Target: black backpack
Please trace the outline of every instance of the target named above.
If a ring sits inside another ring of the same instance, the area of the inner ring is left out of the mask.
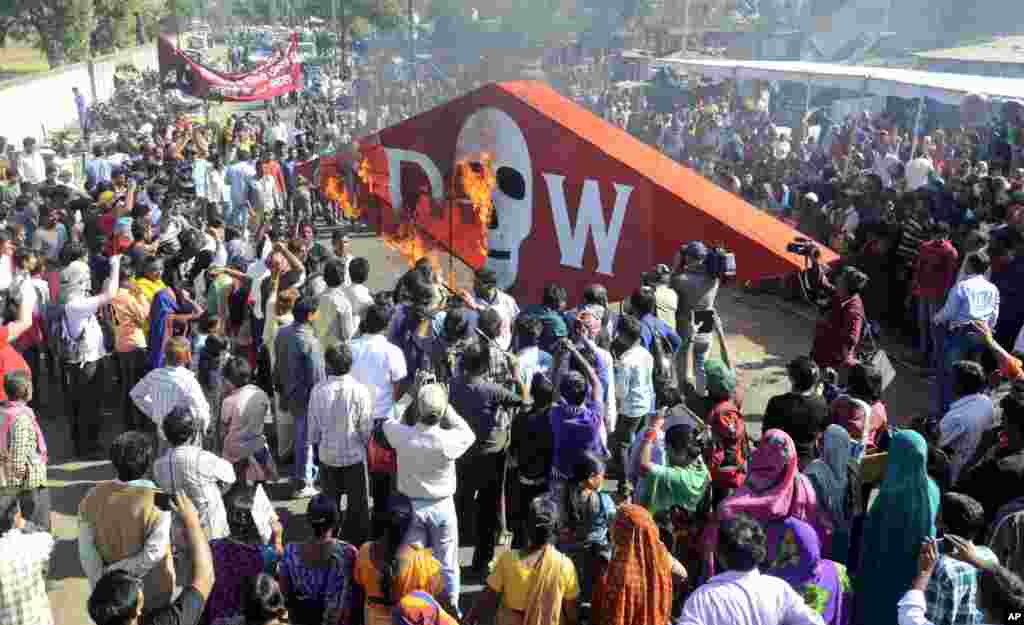
[[[659,330],[656,324],[643,323],[652,332],[652,338],[650,350],[654,361],[653,380],[657,405],[663,405],[670,390],[678,388],[674,363],[674,355],[670,341]]]

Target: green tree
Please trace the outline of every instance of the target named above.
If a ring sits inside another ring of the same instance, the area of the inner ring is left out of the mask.
[[[20,13],[27,24],[35,30],[38,36],[38,46],[46,55],[49,66],[53,69],[70,62],[76,62],[86,59],[89,53],[89,38],[96,25],[93,0],[22,0]]]

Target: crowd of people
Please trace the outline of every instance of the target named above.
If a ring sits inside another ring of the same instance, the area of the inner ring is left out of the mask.
[[[116,478],[93,485],[78,504],[78,553],[90,589],[87,610],[96,625],[145,623],[278,625],[452,623],[641,625],[742,623],[839,625],[1004,623],[1024,612],[1024,494],[1014,487],[1024,475],[1024,368],[1017,356],[1024,309],[1015,277],[1024,259],[1024,177],[1012,174],[997,132],[927,137],[913,155],[882,118],[858,117],[825,140],[788,142],[757,114],[729,115],[724,102],[676,114],[655,140],[673,156],[703,170],[728,162],[730,188],[844,253],[844,263],[816,281],[831,302],[803,356],[787,365],[792,391],[770,398],[759,437],[753,436],[716,302],[722,279],[707,244],[692,240],[641,277],[621,310],[612,309],[602,284],[587,285],[579,301],[569,301],[565,285],[548,284],[540,302],[518,302],[487,268],[475,272],[472,288],[452,294],[424,258],[386,290],[370,292],[370,262],[354,255],[345,228],[318,242],[309,216],[316,199],[295,168],[305,151],[336,139],[330,114],[305,106],[292,124],[276,114],[231,118],[220,128],[198,129],[179,119],[138,145],[96,146],[82,182],[58,182],[59,163],[37,153],[33,143],[4,164],[4,177],[18,187],[0,236],[0,283],[5,321],[0,330],[0,618],[5,625],[51,625],[46,586],[53,546],[45,418],[65,420],[74,458],[110,459]],[[922,356],[936,374],[935,405],[914,429],[886,411],[884,375],[862,347],[875,319],[899,328],[907,306],[913,306]],[[192,192],[205,226],[190,230],[165,200],[169,189]],[[287,483],[293,499],[309,500],[304,518],[280,518],[265,493]],[[472,601],[462,595],[463,576],[486,586]],[[470,567],[460,567],[459,546],[474,547]],[[109,418],[97,397],[117,398]],[[103,429],[119,431],[106,446]]]

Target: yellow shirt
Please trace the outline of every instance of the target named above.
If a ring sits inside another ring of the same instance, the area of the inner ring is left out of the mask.
[[[153,281],[145,277],[139,277],[135,279],[136,285],[140,288],[148,303],[152,303],[153,299],[158,292],[168,287],[162,280]]]
[[[487,580],[488,587],[502,596],[502,606],[520,612],[526,611],[529,594],[534,575],[539,569],[533,561],[528,565],[523,562],[523,555],[520,550],[510,550],[501,555],[493,571]],[[560,577],[565,600],[575,600],[579,594],[579,589],[575,567],[567,557],[558,552],[558,556],[562,561]]]

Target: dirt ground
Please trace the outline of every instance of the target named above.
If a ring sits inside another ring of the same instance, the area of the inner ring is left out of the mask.
[[[744,410],[755,436],[759,435],[761,415],[769,397],[787,390],[785,364],[794,357],[809,352],[814,325],[813,320],[802,308],[772,297],[725,289],[719,297],[719,308],[726,329],[727,337],[745,395]],[[41,421],[50,450],[49,478],[52,490],[55,535],[58,540],[51,573],[52,582],[49,594],[56,625],[82,625],[90,623],[85,608],[89,590],[78,559],[76,514],[79,501],[96,480],[112,479],[114,473],[108,462],[77,462],[70,460],[69,433],[59,388],[46,388],[41,393],[44,405]],[[929,397],[927,381],[914,370],[898,364],[898,378],[885,396],[891,418],[900,422],[925,409]],[[357,238],[353,243],[354,253],[367,257],[371,266],[370,288],[374,291],[389,289],[406,268],[405,260],[374,238]],[[288,501],[288,485],[281,483],[268,490],[275,505],[292,513],[286,528],[287,540],[297,540],[307,535],[304,522],[305,501]],[[109,443],[119,432],[117,423],[106,409],[113,397],[113,389],[107,388],[97,402],[97,409],[104,409],[106,427],[103,440]],[[464,604],[471,601],[480,588],[478,580],[464,580]],[[471,548],[464,548],[461,553],[464,566],[471,562]],[[468,286],[468,274],[459,269],[457,282]]]

